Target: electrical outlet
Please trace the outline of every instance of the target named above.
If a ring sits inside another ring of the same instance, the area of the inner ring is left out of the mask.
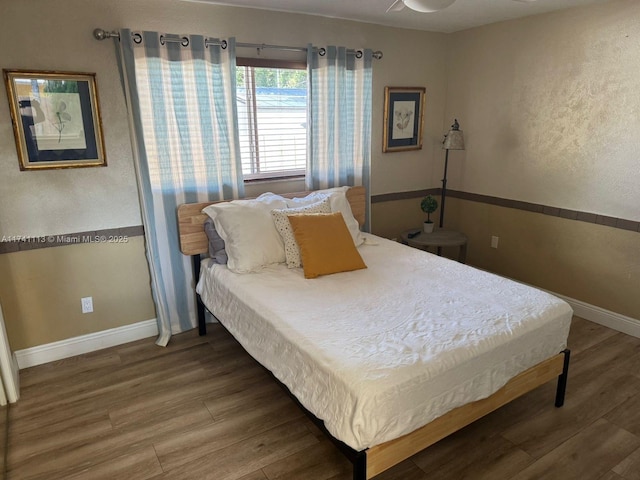
[[[81,299],[82,313],[89,313],[93,312],[93,304],[92,297],[83,297]]]
[[[500,238],[496,236],[492,236],[491,239],[491,248],[497,249],[498,247],[499,239]]]

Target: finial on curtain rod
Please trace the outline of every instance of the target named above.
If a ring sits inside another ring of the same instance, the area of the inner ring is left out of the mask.
[[[103,30],[105,29],[96,28],[93,32],[93,36],[98,40],[103,40],[109,38],[114,38],[114,37],[119,39],[120,37],[119,33],[115,31],[114,32],[110,32]]]

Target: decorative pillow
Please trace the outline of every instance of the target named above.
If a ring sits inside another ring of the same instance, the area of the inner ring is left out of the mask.
[[[272,209],[286,208],[286,201],[270,196],[268,198],[249,200],[236,200],[229,202],[216,203],[208,206],[203,210],[213,221],[217,232],[225,244],[225,248],[228,258],[227,265],[230,270],[239,273],[255,272],[267,265],[285,262],[284,245],[282,239],[276,229],[270,213]]]
[[[211,218],[206,218],[204,225],[204,230],[208,238],[208,245],[209,256],[215,263],[222,264],[227,264],[228,258],[225,248],[225,243],[216,230],[214,222]]]
[[[326,214],[304,214],[290,215],[289,220],[301,253],[302,262],[305,278],[315,278],[319,276],[367,268],[352,240],[350,233],[340,212]]]
[[[283,209],[276,209],[271,211],[274,221],[277,230],[283,239],[287,266],[290,268],[296,268],[301,267],[300,251],[295,239],[288,216],[292,214],[317,213],[332,213],[328,197],[318,202],[308,205],[295,208]]]
[[[362,244],[364,240],[360,230],[360,227],[351,210],[350,205],[346,197],[346,192],[349,188],[348,186],[339,187],[315,191],[305,197],[299,198],[287,199],[287,203],[288,207],[298,207],[315,203],[328,196],[330,199],[331,212],[342,212],[346,224],[353,239],[354,244],[358,246]]]

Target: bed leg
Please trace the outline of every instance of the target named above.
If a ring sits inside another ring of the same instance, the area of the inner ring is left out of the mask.
[[[568,374],[570,355],[570,350],[565,348],[564,352],[564,362],[562,374],[558,378],[555,405],[557,407],[562,407],[564,403]]]
[[[355,456],[353,460],[353,480],[367,480],[367,462],[366,451],[359,451]]]
[[[198,293],[195,293],[196,297],[197,316],[198,324],[199,335],[202,336],[206,335],[206,326],[204,306]],[[199,254],[197,255],[192,255],[193,272],[194,280],[194,291],[199,279],[200,271],[200,266],[201,258]]]

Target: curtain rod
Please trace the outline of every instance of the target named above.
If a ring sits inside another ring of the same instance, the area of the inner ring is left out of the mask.
[[[237,42],[235,46],[242,48],[255,48],[259,50],[264,49],[275,49],[289,51],[305,52],[309,49],[302,47],[285,46],[265,44],[247,43]],[[93,32],[94,37],[98,40],[104,40],[110,38],[115,38],[120,39],[120,34],[116,31],[109,32],[99,28],[95,28]],[[161,37],[161,42],[175,42],[183,44],[184,46],[188,45],[188,39],[185,37],[180,38],[166,37]],[[220,46],[224,49],[227,47],[227,40],[218,41],[208,40],[205,40],[205,46],[215,45]],[[362,57],[362,50],[348,49],[347,53],[356,55],[357,58]],[[373,51],[372,56],[376,59],[381,59],[383,55],[382,51]],[[324,56],[326,53],[326,48],[318,48],[319,55]],[[143,39],[137,33],[132,35],[138,35],[139,39],[136,43],[140,43]]]

